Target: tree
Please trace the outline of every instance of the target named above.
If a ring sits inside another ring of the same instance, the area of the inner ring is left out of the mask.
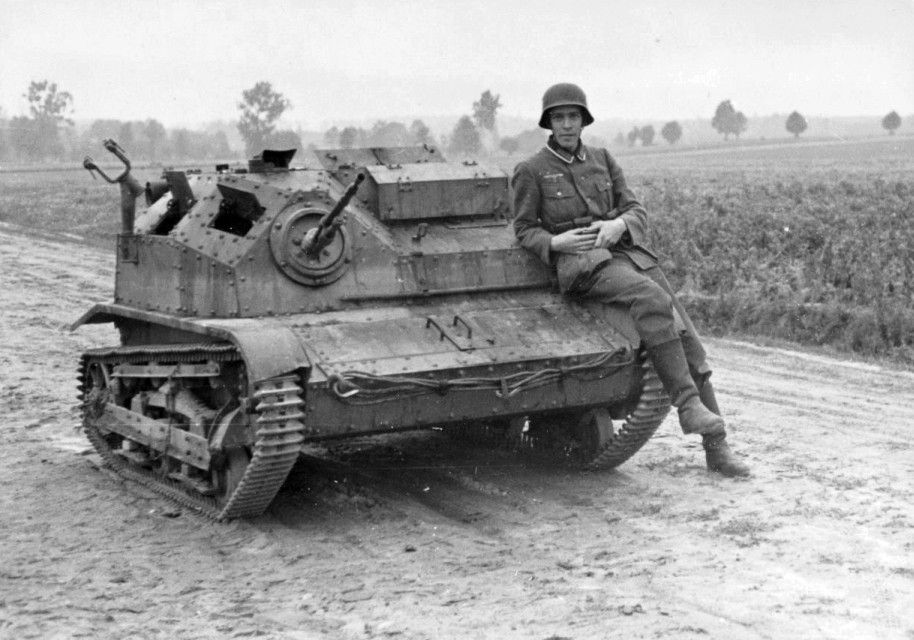
[[[13,158],[18,159],[30,160],[36,158],[36,152],[34,128],[34,122],[26,116],[17,116],[10,119],[9,124],[9,143]]]
[[[712,127],[716,129],[719,133],[723,133],[727,140],[735,125],[735,111],[729,99],[720,103],[717,107],[711,123]]]
[[[30,82],[27,93],[22,95],[27,100],[32,121],[32,130],[33,140],[32,157],[37,160],[59,155],[62,151],[58,129],[61,124],[73,125],[73,121],[67,117],[72,109],[72,95],[68,92],[59,90],[57,84],[45,80]]]
[[[8,122],[4,111],[2,107],[0,107],[0,162],[8,158],[9,158],[9,146],[6,135],[6,132],[8,128]]]
[[[627,139],[629,146],[634,146],[634,145],[640,137],[640,130],[636,125],[627,135]]]
[[[325,144],[332,147],[339,145],[340,134],[340,130],[335,126],[333,126],[325,132],[323,138]]]
[[[682,128],[678,121],[669,121],[661,128],[661,135],[670,145],[674,144],[680,140],[682,136]]]
[[[375,122],[368,136],[368,142],[370,146],[377,147],[390,147],[405,146],[410,144],[412,137],[405,125],[399,122],[389,122],[380,120]]]
[[[232,156],[232,152],[225,131],[219,130],[211,134],[212,141],[211,154],[211,158],[222,159],[226,159]]]
[[[718,105],[711,123],[716,130],[724,135],[726,141],[729,139],[729,135],[733,134],[738,138],[740,133],[742,133],[747,127],[748,122],[744,114],[735,110],[730,100],[725,100]]]
[[[186,129],[177,129],[171,131],[171,141],[172,157],[184,160],[190,159],[192,142],[191,141],[191,133]]]
[[[888,131],[889,131],[890,135],[894,135],[896,129],[900,127],[901,123],[901,119],[898,113],[893,110],[882,119],[882,127]]]
[[[116,119],[96,119],[90,125],[85,134],[90,144],[97,146],[103,139],[110,138],[115,138],[120,144],[120,135],[124,122]]]
[[[735,134],[738,139],[739,135],[746,130],[748,125],[748,121],[744,113],[740,111],[736,113],[736,125]]]
[[[517,152],[526,155],[532,154],[543,148],[544,140],[545,142],[543,129],[537,128],[526,130],[512,137],[517,141],[518,145]]]
[[[799,112],[793,110],[789,115],[786,121],[785,126],[786,130],[794,135],[796,138],[808,128],[808,124],[806,120]]]
[[[460,154],[469,155],[478,153],[481,148],[481,142],[479,132],[469,116],[464,115],[458,121],[452,133],[450,143],[450,151]]]
[[[121,129],[125,122],[115,119],[98,119],[92,121],[89,127],[83,131],[77,144],[78,147],[84,150],[93,149],[98,149],[101,142],[105,139],[112,138],[120,143],[132,158],[136,157],[136,150],[129,146],[122,145]]]
[[[518,139],[514,137],[505,137],[500,140],[499,147],[502,150],[506,152],[509,156],[514,154],[518,149],[520,144]]]
[[[274,90],[269,82],[263,81],[257,83],[251,88],[242,92],[242,101],[236,104],[241,113],[237,127],[246,145],[246,152],[248,156],[262,152],[275,128],[275,124],[287,108],[291,106],[288,100],[280,93]]]
[[[655,136],[655,131],[652,125],[647,125],[642,127],[640,131],[640,135],[642,142],[643,146],[649,146],[653,144],[653,140]]]
[[[415,144],[429,144],[429,145],[433,144],[433,138],[430,129],[422,120],[416,119],[411,124],[409,128],[409,132]]]
[[[359,129],[350,126],[343,129],[340,134],[339,139],[339,143],[342,148],[347,149],[354,147],[359,136]]]
[[[613,140],[613,144],[617,146],[621,146],[625,144],[626,138],[624,134],[620,130]]]
[[[301,137],[294,131],[286,129],[279,130],[271,134],[265,143],[271,148],[279,150],[296,149],[299,156],[303,148]]]
[[[117,137],[115,138],[121,147],[129,153],[135,153],[133,129],[130,122],[123,122],[119,128]]]
[[[473,103],[473,119],[479,128],[494,132],[495,131],[497,110],[502,106],[499,100],[500,95],[493,95],[489,89],[481,94],[480,100]]]
[[[166,129],[160,122],[154,119],[147,119],[143,127],[144,133],[149,143],[149,153],[150,159],[155,160],[159,151],[162,149],[162,144],[166,139]]]

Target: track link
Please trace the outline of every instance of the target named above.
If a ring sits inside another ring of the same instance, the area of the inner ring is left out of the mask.
[[[114,452],[92,418],[92,399],[86,393],[103,391],[94,389],[88,373],[91,364],[142,363],[152,358],[165,359],[175,362],[198,362],[202,360],[236,362],[242,359],[234,346],[222,344],[175,345],[136,346],[91,350],[82,356],[79,369],[79,397],[83,410],[83,428],[88,439],[107,465],[120,475],[141,484],[181,505],[219,521],[260,515],[269,506],[297,459],[304,437],[302,387],[297,375],[278,376],[254,384],[255,422],[257,426],[252,456],[233,492],[221,500],[194,492],[181,483],[130,463]]]
[[[621,426],[590,460],[583,467],[590,470],[602,470],[614,468],[627,460],[635,453],[651,438],[670,410],[670,399],[650,362],[646,358],[642,364],[643,376],[643,384],[638,403]]]

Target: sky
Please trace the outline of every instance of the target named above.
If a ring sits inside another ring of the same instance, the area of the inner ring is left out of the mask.
[[[411,116],[467,115],[484,89],[500,95],[502,113],[537,120],[543,91],[554,82],[576,82],[585,89],[595,118],[709,118],[720,100],[728,99],[748,116],[798,111],[808,116],[914,114],[914,0],[634,0],[630,1],[456,0],[65,0],[0,0],[0,108],[7,117],[27,112],[24,95],[31,80],[49,79],[73,95],[73,119],[158,119],[168,126],[196,126],[213,120],[235,120],[241,91],[265,79],[293,104],[285,119],[308,129]]]

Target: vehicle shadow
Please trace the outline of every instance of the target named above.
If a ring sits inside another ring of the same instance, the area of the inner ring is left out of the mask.
[[[270,514],[287,526],[299,528],[360,525],[387,520],[413,519],[490,529],[493,522],[528,521],[530,511],[546,507],[550,510],[572,509],[593,504],[589,496],[631,484],[629,474],[615,470],[592,472],[584,471],[560,455],[523,451],[496,440],[458,437],[435,431],[427,431],[353,439],[313,449],[302,455],[270,508]]]

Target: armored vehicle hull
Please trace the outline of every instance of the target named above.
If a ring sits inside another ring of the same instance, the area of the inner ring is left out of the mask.
[[[115,323],[122,344],[84,354],[79,369],[86,437],[114,469],[183,504],[219,519],[256,516],[269,506],[306,442],[424,428],[495,427],[518,446],[551,446],[564,459],[583,468],[610,468],[623,462],[648,440],[669,410],[669,399],[640,353],[638,337],[625,310],[559,296],[551,272],[514,243],[507,206],[507,179],[503,172],[474,164],[450,165],[428,146],[411,149],[323,151],[321,166],[290,170],[284,158],[253,161],[246,173],[223,170],[209,175],[169,172],[163,185],[146,185],[151,206],[134,221],[128,204],[137,187],[121,179],[124,232],[119,238],[115,301],[95,306],[76,323]]]

